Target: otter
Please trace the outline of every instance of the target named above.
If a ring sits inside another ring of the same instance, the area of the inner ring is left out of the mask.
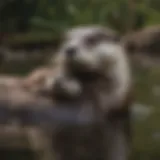
[[[57,134],[56,141],[58,145],[57,153],[58,151],[61,159],[93,159],[120,160],[127,160],[129,155],[131,135],[130,134],[130,109],[132,102],[132,80],[130,66],[126,51],[120,42],[120,37],[113,30],[100,26],[80,26],[70,29],[65,32],[64,39],[57,55],[56,66],[60,68],[61,76],[58,76],[56,84],[55,81],[53,86],[50,80],[50,87],[55,88],[55,87],[64,85],[62,79],[65,77],[73,79],[81,86],[81,92],[79,92],[76,102],[82,105],[72,105],[72,107],[93,108],[89,111],[94,113],[99,123],[90,129],[87,128],[87,133],[82,129],[75,132],[69,132],[68,129],[64,130]],[[79,142],[77,134],[80,135],[84,135],[86,141],[89,142],[82,147],[88,146],[84,149],[83,149],[77,153],[75,141]],[[64,138],[66,134],[71,141],[67,140],[64,146]],[[99,147],[98,152],[94,151]],[[87,112],[88,116],[91,113]],[[58,136],[62,134],[62,137]],[[63,136],[63,142],[61,141]]]

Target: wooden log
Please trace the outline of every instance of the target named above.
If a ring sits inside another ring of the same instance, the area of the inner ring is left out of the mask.
[[[81,104],[61,102],[55,103],[52,98],[36,93],[40,91],[38,90],[37,92],[32,90],[37,83],[39,89],[44,84],[37,82],[37,79],[41,81],[43,81],[43,77],[44,77],[51,73],[51,69],[43,68],[41,68],[37,70],[39,71],[34,71],[26,77],[15,77],[11,76],[3,75],[0,76],[0,122],[1,124],[8,123],[14,119],[12,118],[15,118],[19,120],[22,124],[27,125],[41,125],[42,123],[49,124],[52,126],[57,122],[60,123],[65,123],[76,125],[83,125],[91,122],[92,124],[93,116],[92,114],[88,114],[89,111],[84,112],[80,112],[85,108],[80,107],[76,107],[76,106]],[[82,113],[87,113],[87,116],[84,114]],[[73,107],[68,107],[71,106]]]
[[[92,125],[92,123],[95,123],[94,113],[92,111],[90,107],[84,108],[86,107],[76,107],[80,104],[70,103],[61,103],[63,102],[56,103],[51,99],[35,93],[22,87],[21,85],[21,80],[18,80],[11,84],[10,81],[5,81],[5,78],[1,81],[0,90],[0,147],[10,149],[14,148],[29,149],[36,153],[37,159],[44,160],[52,160],[54,156],[52,142],[52,135],[56,129],[57,125],[64,127],[73,126],[83,126]]]

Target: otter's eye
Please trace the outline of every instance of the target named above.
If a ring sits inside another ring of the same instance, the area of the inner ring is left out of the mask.
[[[98,40],[96,36],[89,36],[91,37],[87,37],[85,40],[85,44],[88,46],[92,46],[96,44]]]
[[[86,44],[86,45],[91,46],[93,46],[105,40],[109,39],[109,36],[102,33],[96,33],[96,34],[88,36],[85,40]]]

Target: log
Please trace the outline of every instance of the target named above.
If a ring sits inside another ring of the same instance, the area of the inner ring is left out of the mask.
[[[46,157],[51,157],[48,159],[53,159],[52,157],[53,151],[50,143],[52,142],[50,136],[54,131],[58,125],[65,127],[65,126],[69,126],[78,127],[92,125],[95,121],[94,114],[91,107],[78,107],[76,103],[65,103],[61,102],[57,103],[51,99],[29,91],[19,85],[18,87],[17,83],[10,85],[10,82],[4,82],[7,84],[3,85],[4,81],[0,87],[0,147],[10,149],[15,148],[30,149],[34,151],[42,160],[46,159]],[[22,83],[19,80],[18,83]]]
[[[24,88],[15,86],[16,87],[5,85],[7,86],[0,86],[0,124],[6,124],[10,122],[14,118],[18,119],[21,123],[21,124],[25,125],[38,126],[42,124],[46,124],[52,126],[56,123],[60,124],[75,125],[87,125],[94,122],[94,116],[92,113],[91,108],[87,107],[77,107],[78,104],[70,102],[71,103],[66,103],[61,102],[57,103],[54,103],[52,99],[39,95],[36,94],[26,90]]]

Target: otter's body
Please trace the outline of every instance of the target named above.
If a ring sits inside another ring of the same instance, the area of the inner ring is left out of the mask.
[[[119,38],[113,31],[97,26],[83,26],[81,27],[73,28],[66,33],[64,42],[62,43],[57,60],[57,65],[61,70],[61,75],[57,81],[59,83],[61,78],[66,77],[72,78],[79,83],[81,87],[81,92],[76,100],[80,105],[77,107],[82,107],[87,114],[87,108],[93,108],[89,111],[95,115],[95,125],[91,126],[87,128],[87,134],[85,133],[85,129],[69,128],[62,129],[55,137],[55,141],[58,147],[55,147],[61,160],[75,159],[94,160],[127,160],[129,155],[130,145],[130,108],[132,101],[131,91],[132,85],[129,61],[123,47],[120,43]],[[78,143],[80,138],[82,138],[83,143]],[[64,140],[58,136],[63,135]],[[79,151],[75,150],[79,147]],[[53,85],[56,85],[55,80]],[[65,138],[68,139],[65,143]],[[94,150],[99,149],[97,152]]]

